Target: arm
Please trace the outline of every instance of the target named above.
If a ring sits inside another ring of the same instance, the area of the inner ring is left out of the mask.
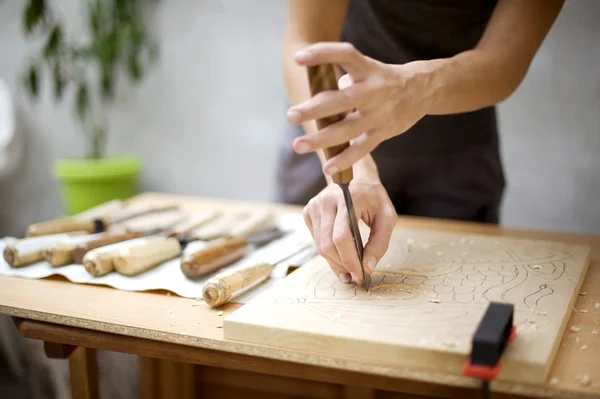
[[[524,77],[531,62],[562,6],[564,0],[500,0],[480,41],[474,49],[460,53],[451,58],[412,62],[402,65],[384,64],[364,56],[349,44],[320,42],[307,47],[295,54],[297,63],[304,66],[331,63],[341,65],[352,79],[352,85],[331,96],[310,99],[294,106],[288,112],[288,120],[292,123],[304,123],[311,120],[355,109],[346,119],[310,136],[296,139],[294,149],[300,153],[315,151],[352,140],[350,147],[324,164],[325,174],[354,165],[383,141],[405,132],[426,114],[447,114],[473,111],[502,101],[515,91]]]
[[[564,0],[501,0],[495,10],[485,32],[477,46],[472,50],[463,52],[451,58],[431,61],[428,67],[424,62],[413,63],[415,68],[423,67],[431,73],[431,90],[433,97],[432,106],[428,114],[447,114],[471,111],[496,104],[508,98],[519,86],[526,74],[530,64],[563,5]]]
[[[349,0],[289,0],[282,52],[282,67],[285,86],[289,100],[292,105],[299,104],[311,98],[306,67],[298,65],[295,60],[294,54],[301,49],[312,44],[320,42],[339,42],[348,7]],[[366,174],[378,176],[376,166],[370,155],[367,154],[354,168],[355,174],[360,175]],[[307,120],[301,124],[306,134],[317,133],[317,128],[314,120]],[[322,150],[316,151],[323,165],[326,161]],[[326,175],[327,181],[331,182],[330,176]]]

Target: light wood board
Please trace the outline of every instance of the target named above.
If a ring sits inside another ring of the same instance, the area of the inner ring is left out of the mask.
[[[373,285],[369,293],[361,287],[339,282],[322,258],[318,258],[292,274],[275,290],[257,298],[227,318],[224,324],[225,339],[352,358],[401,366],[417,367],[458,374],[470,353],[472,336],[490,301],[514,303],[517,338],[505,353],[500,379],[533,383],[544,382],[589,264],[590,247],[585,246],[502,237],[467,235],[421,231],[397,228],[393,233],[390,248],[373,275]]]

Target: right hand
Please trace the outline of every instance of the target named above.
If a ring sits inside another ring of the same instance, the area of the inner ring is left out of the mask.
[[[341,188],[335,184],[330,184],[311,200],[304,209],[304,219],[314,239],[318,253],[326,259],[335,275],[344,283],[354,282],[361,285],[363,279],[361,267],[349,224],[347,210]],[[360,180],[356,178],[349,185],[357,218],[363,220],[371,229],[369,239],[364,248],[363,261],[366,274],[371,275],[377,264],[387,251],[391,235],[397,219],[397,214],[385,189],[378,179]]]

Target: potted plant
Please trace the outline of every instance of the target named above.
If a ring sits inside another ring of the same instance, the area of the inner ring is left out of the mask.
[[[126,199],[136,194],[136,181],[141,169],[141,160],[136,156],[106,157],[108,122],[106,115],[108,105],[114,98],[118,79],[124,76],[135,82],[140,81],[148,65],[156,59],[157,49],[144,22],[143,0],[87,0],[85,19],[87,30],[84,34],[78,33],[68,36],[66,26],[50,7],[47,0],[28,0],[23,10],[23,25],[26,36],[41,35],[42,48],[34,56],[25,70],[24,85],[32,98],[38,98],[45,72],[53,88],[55,102],[63,100],[69,93],[72,97],[74,113],[87,137],[89,145],[87,156],[77,159],[59,159],[54,166],[54,175],[61,183],[66,212],[71,215],[113,199]]]

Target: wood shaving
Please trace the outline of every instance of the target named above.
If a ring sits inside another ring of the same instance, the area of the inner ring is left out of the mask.
[[[442,302],[438,299],[430,299],[429,302],[438,304]]]
[[[167,310],[169,311],[166,313],[171,314],[173,313],[172,310]]]
[[[576,336],[575,341],[577,344],[580,340],[580,338],[578,337],[577,338]]]
[[[223,326],[224,325],[220,324],[215,327],[217,328],[223,328]]]
[[[547,312],[545,311],[539,311],[539,310],[535,313],[538,315],[542,316],[546,316],[547,314]]]
[[[588,313],[588,310],[583,309],[579,311],[582,313]]]
[[[572,326],[568,329],[573,332],[578,332],[580,331],[580,327],[576,326]]]
[[[578,313],[578,310],[574,308],[573,307],[573,311],[577,313]]]
[[[599,334],[599,331],[596,329],[595,328],[592,332],[592,334],[597,335]]]
[[[528,323],[530,324],[534,324],[537,322],[534,320],[528,320]]]
[[[590,378],[588,374],[583,374],[585,375],[578,376],[577,380],[578,379],[580,383],[580,384],[585,386],[589,385],[590,381]]]
[[[167,296],[171,296],[172,295],[171,292],[167,292]]]
[[[536,270],[540,270],[543,268],[539,265],[535,265],[531,267]]]
[[[588,345],[583,345],[580,347],[580,351],[584,351],[588,349]]]
[[[583,292],[583,291],[579,293],[579,295],[584,296],[588,295],[587,294],[587,292]]]
[[[224,312],[223,311],[219,311],[217,314],[217,316],[223,316]]]
[[[195,303],[191,305],[192,307],[199,306],[199,304]]]
[[[550,384],[556,385],[559,381],[560,380],[556,377],[552,377],[550,381]]]
[[[600,302],[594,304],[595,308],[600,308]]]

